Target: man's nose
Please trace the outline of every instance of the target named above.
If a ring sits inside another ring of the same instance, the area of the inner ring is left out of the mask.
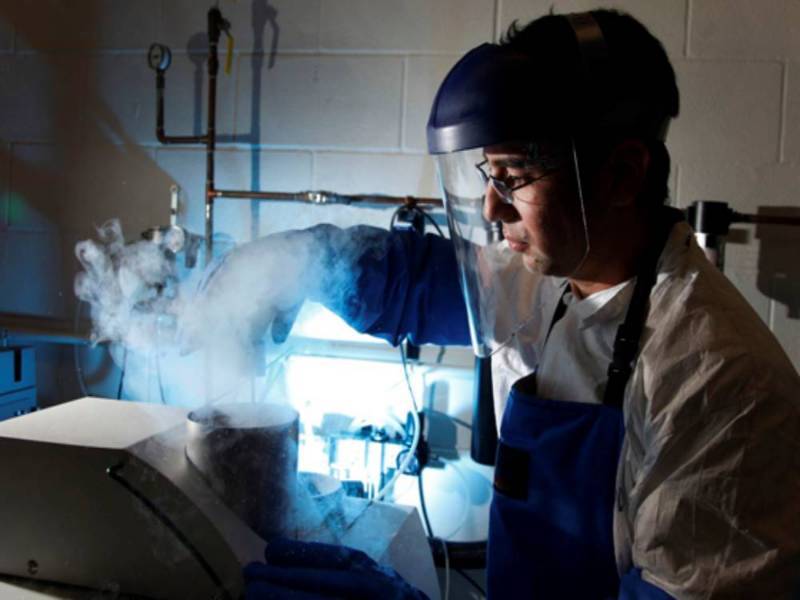
[[[494,222],[499,221],[506,223],[510,223],[519,219],[519,215],[513,205],[506,202],[490,181],[486,186],[483,207],[483,216],[488,221]]]

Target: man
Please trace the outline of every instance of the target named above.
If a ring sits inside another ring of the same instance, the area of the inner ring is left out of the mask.
[[[315,243],[329,250],[327,265],[347,260],[340,248],[370,238],[379,249],[358,253],[356,290],[336,299],[318,294],[356,327],[398,343],[407,337],[418,343],[464,343],[469,336],[478,355],[492,355],[496,407],[502,422],[489,534],[488,589],[493,598],[707,598],[740,597],[789,598],[800,591],[800,379],[769,331],[725,277],[707,262],[677,211],[664,207],[670,161],[663,142],[669,121],[679,110],[674,74],[660,43],[632,18],[610,11],[542,17],[520,30],[513,27],[500,45],[482,45],[464,56],[445,79],[434,102],[428,129],[429,148],[438,158],[452,240],[356,228],[344,231],[324,226],[315,230]]]

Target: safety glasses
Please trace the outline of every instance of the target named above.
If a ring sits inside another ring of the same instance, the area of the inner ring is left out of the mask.
[[[514,200],[513,193],[555,173],[561,167],[552,167],[544,173],[538,176],[529,175],[522,177],[515,177],[499,178],[492,175],[487,171],[488,159],[485,159],[475,165],[485,187],[491,182],[492,186],[506,204],[513,204]]]

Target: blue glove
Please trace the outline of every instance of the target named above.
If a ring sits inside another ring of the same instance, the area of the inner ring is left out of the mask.
[[[407,583],[394,570],[379,565],[363,552],[347,547],[278,538],[268,543],[265,553],[266,563],[251,563],[245,567],[246,600],[259,600],[286,599],[303,600],[341,598],[352,600],[362,599],[401,600],[428,600],[427,596]]]

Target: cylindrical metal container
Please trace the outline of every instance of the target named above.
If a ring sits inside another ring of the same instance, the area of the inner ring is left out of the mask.
[[[298,494],[295,513],[296,517],[297,535],[302,539],[312,539],[323,542],[341,544],[340,537],[346,527],[343,503],[345,495],[341,482],[333,477],[319,473],[301,472],[298,478]]]
[[[293,526],[293,508],[297,482],[298,413],[289,407],[275,404],[243,404],[212,405],[190,412],[188,416],[186,453],[189,460],[202,474],[212,488],[228,506],[262,537],[266,539],[287,533]]]

